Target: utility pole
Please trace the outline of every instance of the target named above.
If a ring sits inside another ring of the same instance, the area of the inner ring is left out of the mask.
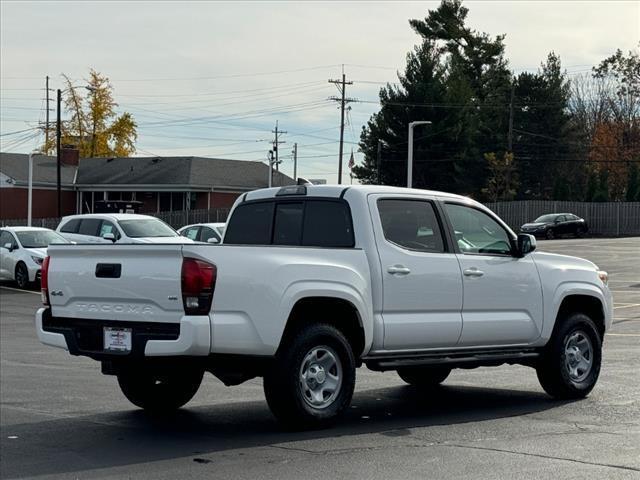
[[[274,145],[273,149],[275,153],[275,157],[276,171],[279,171],[279,166],[278,151],[279,149],[277,145],[287,143],[284,141],[280,141],[279,139],[279,135],[289,133],[278,129],[278,123],[276,120],[276,123],[275,130],[272,130],[272,132],[275,136],[273,144]]]
[[[272,133],[275,135],[273,143],[273,152],[275,152],[275,161],[276,171],[279,171],[279,152],[278,154],[279,149],[278,145],[286,143],[285,141],[279,141],[279,135],[288,133],[286,131],[282,131],[278,129],[278,123],[276,120],[275,130],[272,130]]]
[[[342,176],[343,152],[344,130],[345,107],[347,103],[356,101],[356,99],[350,98],[346,98],[346,85],[352,85],[353,81],[346,81],[346,77],[344,73],[342,75],[342,80],[328,80],[328,82],[337,85],[342,97],[331,97],[328,99],[340,102],[341,116],[340,136],[339,153],[338,180],[338,184],[341,184]]]
[[[49,137],[49,100],[50,102],[49,95],[49,76],[46,76],[46,110],[45,133],[45,143],[44,154],[47,155],[49,150],[49,143],[48,145]]]
[[[62,91],[59,89],[57,89],[57,111],[56,134],[57,179],[57,209],[58,217],[61,218],[62,217],[61,194],[61,101]]]
[[[511,154],[512,151],[513,137],[513,126],[514,108],[514,104],[515,86],[512,79],[512,84],[510,101],[509,108],[509,118],[508,141],[508,150]]]
[[[293,178],[297,183],[297,143],[294,143],[293,156],[294,163],[293,172]]]

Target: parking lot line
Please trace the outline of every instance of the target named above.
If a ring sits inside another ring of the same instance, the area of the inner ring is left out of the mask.
[[[636,337],[640,337],[640,334],[624,333],[607,333],[604,335],[609,336],[623,336]]]
[[[40,292],[34,291],[25,290],[9,287],[4,286],[0,286],[0,288],[4,289],[18,292],[23,293],[29,293],[33,294],[40,295]]]
[[[636,307],[640,306],[640,304],[636,303],[634,304],[622,304],[618,306],[615,306],[612,308],[617,309],[622,309],[627,308]]]

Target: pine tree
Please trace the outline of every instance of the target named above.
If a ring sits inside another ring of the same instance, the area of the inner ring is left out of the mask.
[[[485,184],[487,171],[483,153],[505,151],[508,120],[508,99],[510,92],[510,75],[504,57],[503,35],[492,38],[487,34],[474,31],[465,25],[468,9],[463,7],[460,0],[443,0],[438,9],[430,11],[424,20],[411,20],[410,25],[422,38],[422,43],[408,55],[405,73],[399,76],[399,87],[388,85],[380,91],[381,110],[373,116],[362,131],[360,145],[365,156],[363,165],[353,170],[355,175],[362,183],[377,183],[377,142],[382,141],[382,183],[405,185],[408,148],[408,123],[415,120],[429,120],[434,125],[416,130],[414,144],[414,185],[419,188],[430,188],[474,195],[478,195]]]

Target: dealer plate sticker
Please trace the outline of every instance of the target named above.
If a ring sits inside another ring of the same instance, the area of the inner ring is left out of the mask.
[[[131,352],[132,340],[132,329],[128,328],[124,328],[104,327],[104,350],[108,351]]]

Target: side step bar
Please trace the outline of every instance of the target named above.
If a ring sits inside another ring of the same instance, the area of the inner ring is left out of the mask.
[[[539,350],[528,349],[526,350],[494,350],[458,352],[442,352],[423,354],[406,355],[400,354],[371,356],[363,359],[368,368],[375,371],[381,371],[394,370],[402,367],[443,365],[453,368],[473,368],[483,366],[497,366],[505,363],[512,364],[520,364],[532,366],[541,354]]]

